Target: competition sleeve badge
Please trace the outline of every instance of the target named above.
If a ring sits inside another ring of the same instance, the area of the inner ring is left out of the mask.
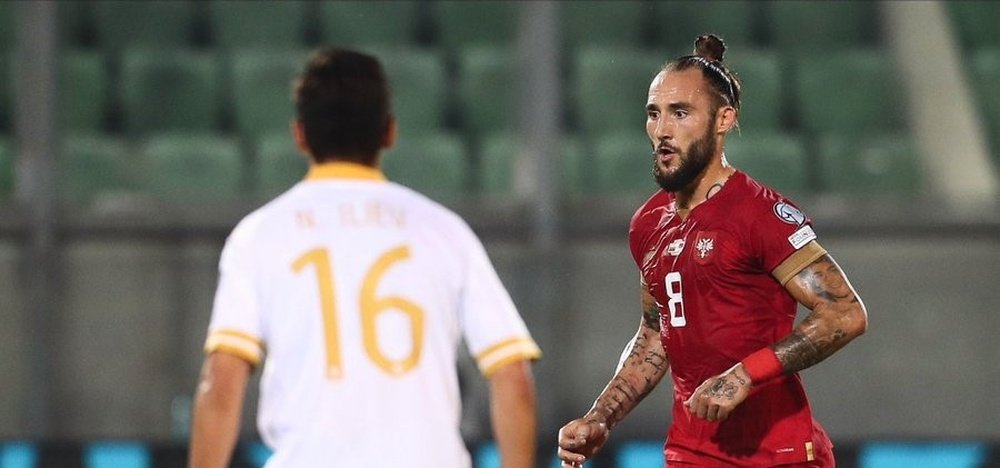
[[[698,233],[695,239],[694,249],[692,250],[692,254],[696,262],[700,265],[706,265],[711,262],[716,248],[717,238],[718,237],[715,231],[703,231]]]

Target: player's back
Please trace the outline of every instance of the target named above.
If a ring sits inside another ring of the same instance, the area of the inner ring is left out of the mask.
[[[338,466],[469,466],[468,457],[459,432],[460,400],[454,357],[462,334],[461,312],[468,258],[480,247],[468,227],[454,214],[408,188],[370,177],[359,166],[327,176],[311,177],[248,217],[234,232],[229,241],[247,260],[249,293],[256,295],[260,339],[266,349],[258,421],[262,436],[276,450],[269,466],[314,466],[321,462]]]

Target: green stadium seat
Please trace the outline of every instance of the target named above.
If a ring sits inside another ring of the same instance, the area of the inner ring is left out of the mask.
[[[243,177],[243,164],[240,147],[235,141],[216,134],[157,134],[147,139],[141,147],[141,188],[152,197],[169,202],[186,203],[236,200],[240,196]]]
[[[572,47],[587,45],[613,45],[627,47],[641,46],[643,17],[645,6],[643,2],[634,0],[623,0],[614,2],[558,2],[560,19],[560,32],[565,43]]]
[[[520,141],[514,133],[500,132],[486,137],[479,147],[477,182],[479,193],[494,197],[506,197],[514,194],[514,165],[520,150]],[[559,189],[564,195],[573,196],[581,195],[589,191],[587,185],[589,179],[585,175],[587,157],[582,144],[577,137],[564,136],[561,141],[561,158],[558,164]]]
[[[15,174],[15,161],[14,150],[11,142],[5,138],[0,137],[0,200],[9,199],[13,193]]]
[[[180,49],[158,50],[142,48],[126,50],[122,59],[120,85],[121,98],[125,129],[131,133],[145,133],[157,131],[202,131],[217,130],[221,107],[220,88],[220,67],[214,55],[207,53]]]
[[[232,109],[236,130],[245,137],[258,136],[269,132],[280,131],[287,133],[290,123],[295,115],[292,93],[293,80],[303,67],[308,55],[306,51],[294,50],[274,50],[242,49],[232,53],[228,72],[232,93]]]
[[[691,53],[695,39],[699,36],[708,33],[714,33],[723,38],[729,48],[738,49],[753,46],[756,42],[757,11],[761,8],[753,3],[739,0],[715,0],[711,1],[689,0],[654,3],[655,28],[657,44],[677,52],[664,60],[672,59],[676,55],[685,55]]]
[[[305,34],[308,2],[301,0],[284,0],[280,2],[255,2],[231,0],[213,0],[208,3],[210,28],[215,44],[225,49],[256,47],[296,48],[305,44],[306,38]]]
[[[0,54],[14,49],[16,40],[16,26],[14,18],[16,3],[12,2],[0,2]]]
[[[952,20],[953,30],[957,35],[962,46],[967,50],[976,50],[982,48],[1000,48],[1000,2],[976,0],[951,0],[944,3]]]
[[[437,0],[430,3],[432,17],[440,44],[450,50],[475,45],[512,46],[516,37],[520,2],[515,2],[496,0],[487,0],[471,2],[464,0]]]
[[[734,132],[729,134],[726,142],[725,153],[727,160],[735,167],[747,173],[756,180],[773,188],[785,195],[805,194],[809,189],[809,180],[807,168],[807,154],[805,145],[800,136],[782,133],[750,132],[739,134]]]
[[[817,133],[840,132],[885,133],[901,129],[904,125],[902,88],[891,57],[873,50],[855,50],[812,57],[800,57],[795,62],[795,96],[800,123],[804,130]]]
[[[575,101],[577,124],[585,134],[593,134],[619,129],[630,130],[644,125],[646,104],[649,86],[665,61],[657,55],[628,48],[587,47],[581,49],[575,54],[574,69],[575,82],[572,89],[572,103]]]
[[[134,160],[124,139],[99,134],[79,135],[65,137],[61,144],[61,152],[56,161],[56,165],[59,195],[60,200],[71,205],[87,205],[103,195],[136,190],[133,171]]]
[[[193,43],[195,31],[195,12],[194,3],[188,0],[97,0],[92,4],[95,34],[98,45],[106,50],[115,52],[127,47],[186,47]]]
[[[909,138],[897,135],[887,135],[875,136],[859,139],[854,136],[843,137],[830,135],[821,138],[819,147],[820,169],[824,190],[852,195],[859,194],[910,194],[922,189],[923,180],[919,158],[915,145]]]
[[[434,199],[444,201],[457,201],[466,195],[468,187],[469,160],[464,142],[457,135],[441,132],[408,138],[401,138],[393,149],[386,152],[382,158],[382,165],[387,177],[391,180],[412,188]]]
[[[99,52],[74,50],[65,54],[61,62],[59,99],[60,105],[58,116],[62,129],[72,131],[99,131],[104,129],[106,112],[108,106],[110,89],[109,82],[109,69],[104,55]]]
[[[319,4],[320,35],[324,43],[343,45],[372,44],[404,46],[415,42],[419,2],[381,2],[346,0],[348,1],[324,2]]]
[[[299,152],[289,131],[268,134],[258,139],[255,145],[255,170],[254,193],[261,198],[271,198],[285,191],[304,178],[309,166],[307,157]]]
[[[510,49],[480,46],[462,49],[458,57],[457,92],[465,128],[475,135],[481,135],[487,132],[511,130],[516,127],[519,101],[516,57]]]
[[[372,48],[368,50],[376,55],[382,62],[392,90],[392,108],[397,119],[402,137],[430,132],[438,132],[445,123],[446,98],[448,93],[447,71],[443,54],[439,50],[416,48],[392,48],[386,49]]]
[[[596,191],[603,195],[620,196],[648,196],[655,190],[656,185],[652,175],[653,162],[652,147],[647,137],[642,130],[637,128],[631,131],[619,131],[598,136],[594,142],[594,171]]]
[[[975,94],[975,100],[979,105],[985,128],[990,135],[992,153],[996,162],[1000,165],[1000,94],[997,90],[997,85],[1000,81],[1000,47],[992,49],[983,49],[971,57],[971,66],[973,77],[973,87]]]
[[[869,47],[876,42],[879,15],[877,2],[830,1],[820,0],[772,0],[766,4],[767,10],[766,22],[773,45],[784,53],[801,54],[814,52],[821,55],[839,50]]]
[[[742,85],[741,109],[739,119],[740,128],[751,132],[764,131],[773,131],[779,129],[782,125],[786,110],[784,101],[788,89],[784,79],[783,67],[777,53],[770,50],[740,50],[733,54],[729,54],[724,60],[727,66],[736,74]]]
[[[6,130],[11,130],[13,126],[14,102],[13,98],[14,90],[14,76],[12,62],[10,55],[0,50],[0,134]]]

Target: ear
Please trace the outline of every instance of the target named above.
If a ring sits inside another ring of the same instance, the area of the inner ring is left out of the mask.
[[[728,133],[735,125],[737,121],[737,111],[731,106],[723,106],[717,111],[716,126],[716,133]]]
[[[396,143],[398,136],[398,126],[395,117],[390,115],[386,127],[385,132],[382,137],[381,145],[381,149],[386,150],[392,148]]]
[[[296,119],[291,122],[290,129],[297,148],[302,155],[308,156],[311,162],[314,159],[306,141],[305,131],[304,126],[301,121]]]

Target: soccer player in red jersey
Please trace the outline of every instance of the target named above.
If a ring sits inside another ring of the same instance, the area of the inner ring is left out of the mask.
[[[603,446],[611,431],[670,370],[674,386],[673,419],[663,451],[668,466],[777,466],[834,467],[832,444],[819,424],[814,420],[798,372],[820,362],[866,331],[867,311],[840,268],[818,242],[809,220],[792,202],[727,163],[723,151],[726,134],[736,125],[740,109],[741,84],[722,62],[725,46],[716,35],[698,37],[694,54],[671,61],[654,78],[648,92],[646,129],[653,147],[653,175],[661,188],[633,215],[629,235],[631,252],[641,274],[642,316],[637,333],[627,347],[616,373],[585,416],[567,423],[559,432],[559,455],[565,467],[579,467]],[[795,327],[797,303],[811,312]]]

